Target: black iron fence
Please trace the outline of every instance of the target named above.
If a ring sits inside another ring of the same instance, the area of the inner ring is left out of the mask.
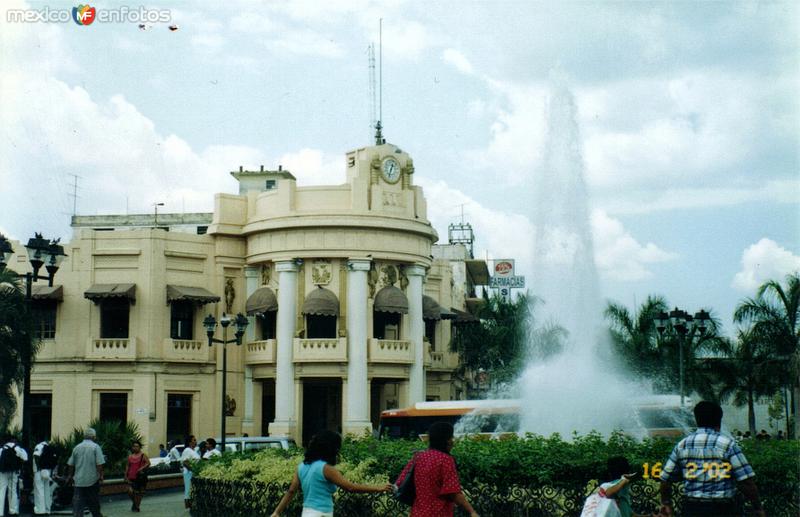
[[[465,494],[480,515],[484,517],[572,517],[580,515],[584,500],[596,486],[590,485],[579,487],[513,487],[508,490],[499,490],[495,487],[486,485],[464,486]],[[199,478],[192,478],[193,515],[197,517],[269,517],[288,488],[288,484],[214,480]],[[397,502],[389,494],[354,494],[338,491],[335,497],[335,515],[350,517],[396,517],[409,515],[409,508]],[[800,494],[797,486],[770,483],[759,487],[764,508],[770,517],[795,517],[800,514]],[[651,514],[658,510],[660,498],[657,483],[640,481],[630,486],[634,513]],[[284,515],[288,517],[300,516],[302,505],[302,494],[298,493]],[[676,483],[673,498],[677,515],[680,515],[682,498],[680,485]],[[742,501],[743,515],[750,515]]]

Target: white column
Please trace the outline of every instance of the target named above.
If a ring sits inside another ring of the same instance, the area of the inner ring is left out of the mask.
[[[249,298],[258,288],[260,283],[260,268],[251,266],[247,266],[244,268],[245,280],[245,288],[246,290],[245,299]],[[248,325],[246,329],[245,340],[247,342],[256,341],[256,320],[255,316],[248,316]]]
[[[369,386],[367,380],[367,275],[370,268],[370,260],[362,259],[350,259],[347,264],[348,271],[347,282],[347,323],[348,359],[348,379],[346,385],[346,412],[343,424],[343,430],[345,434],[350,433],[360,436],[366,431],[372,431],[372,425],[369,418]]]
[[[253,431],[254,400],[253,399],[253,382],[252,367],[245,363],[244,370],[244,417],[242,423],[242,431],[252,435]],[[259,268],[251,266],[245,266],[244,271],[245,277],[246,299],[250,297],[257,289],[259,285],[260,275]],[[247,347],[247,343],[255,340],[256,320],[255,316],[248,316],[248,322],[243,346]],[[243,356],[246,357],[246,351],[243,351]]]
[[[276,375],[275,392],[276,405],[275,412],[275,421],[269,424],[269,431],[270,435],[294,436],[297,424],[297,419],[295,411],[295,393],[294,370],[292,353],[295,330],[297,299],[296,298],[298,280],[297,275],[298,267],[294,260],[276,262],[276,270],[279,276],[277,327]]]
[[[426,401],[426,381],[424,367],[424,357],[425,351],[423,339],[424,329],[422,306],[423,289],[422,284],[425,268],[421,266],[415,265],[406,268],[405,272],[409,281],[407,292],[409,307],[408,313],[410,334],[409,339],[412,343],[414,350],[414,361],[410,369],[409,380],[408,405]]]

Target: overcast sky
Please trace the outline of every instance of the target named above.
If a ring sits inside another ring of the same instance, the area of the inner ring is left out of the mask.
[[[630,305],[654,293],[691,312],[711,306],[729,328],[734,305],[764,281],[800,269],[800,83],[800,14],[795,2],[582,2],[374,2],[352,1],[186,2],[140,2],[147,8],[170,9],[171,22],[139,28],[137,23],[9,23],[4,11],[0,30],[0,232],[23,241],[37,231],[69,240],[73,176],[78,175],[78,214],[149,213],[154,202],[165,202],[164,212],[212,211],[214,192],[237,192],[229,173],[240,165],[289,168],[303,185],[343,183],[346,151],[371,143],[367,46],[378,39],[378,20],[383,17],[383,117],[386,139],[414,156],[415,183],[425,188],[430,218],[443,241],[462,211],[477,232],[476,255],[517,259],[518,275],[529,271],[532,258],[530,210],[535,175],[543,156],[548,78],[555,67],[563,71],[576,98],[596,254],[604,296]],[[74,3],[3,1],[4,9],[71,9]]]

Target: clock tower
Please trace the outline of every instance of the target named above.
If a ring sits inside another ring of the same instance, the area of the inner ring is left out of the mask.
[[[419,219],[425,219],[425,201],[420,188],[413,185],[414,164],[412,158],[396,145],[381,140],[383,143],[354,150],[347,153],[347,181],[352,185],[353,199],[353,208],[373,212],[383,212],[389,215]]]

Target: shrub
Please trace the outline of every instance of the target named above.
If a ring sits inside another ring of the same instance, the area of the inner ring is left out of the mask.
[[[130,422],[123,424],[113,421],[102,421],[96,419],[91,421],[87,427],[94,428],[97,434],[96,442],[101,446],[106,459],[105,470],[105,476],[109,478],[123,476],[127,465],[127,456],[129,455],[131,443],[135,440],[142,441],[136,423]],[[59,451],[59,465],[66,465],[73,449],[76,445],[83,441],[85,428],[74,428],[72,432],[65,438],[54,437],[50,442]]]

